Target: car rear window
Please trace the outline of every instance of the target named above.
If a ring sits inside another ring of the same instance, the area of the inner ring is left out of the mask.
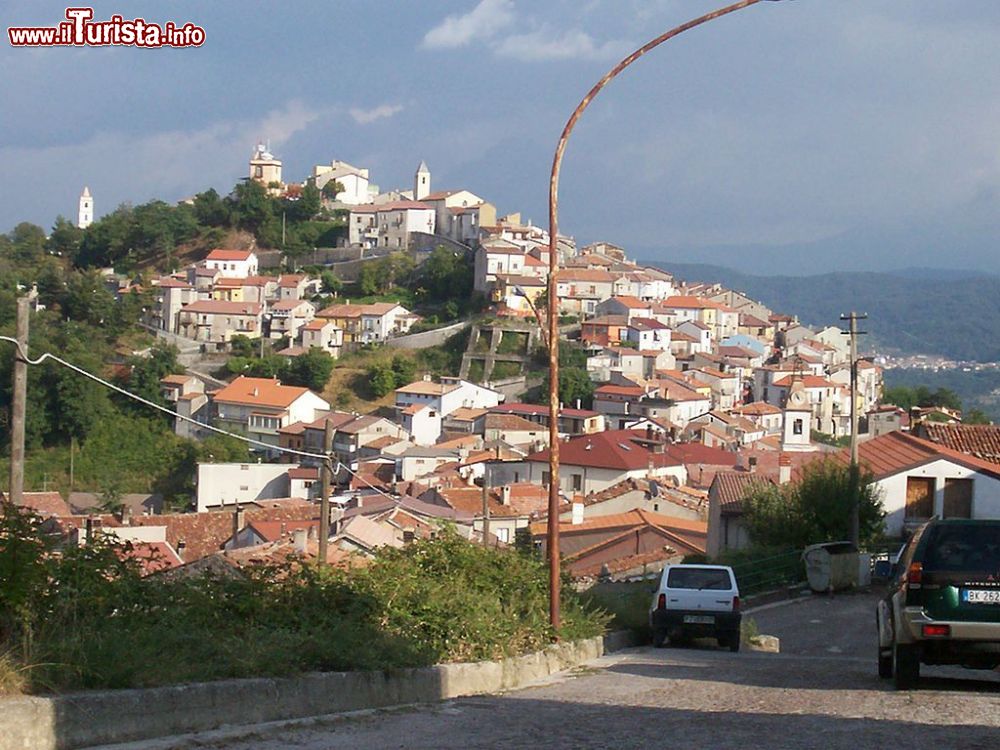
[[[980,525],[962,524],[960,525],[944,525],[933,527],[927,540],[927,551],[923,564],[924,569],[930,571],[977,571],[1000,572],[1000,524],[986,524]]]
[[[674,568],[668,572],[667,587],[674,589],[696,589],[727,590],[731,588],[731,584],[729,572],[723,569],[701,568]]]

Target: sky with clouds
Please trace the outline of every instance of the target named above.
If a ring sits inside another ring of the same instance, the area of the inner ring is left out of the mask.
[[[89,184],[100,215],[124,201],[176,200],[211,186],[224,193],[245,174],[255,140],[268,139],[289,180],[307,177],[312,165],[337,158],[368,168],[381,188],[407,187],[420,160],[428,162],[435,188],[468,188],[507,211],[542,224],[546,219],[547,175],[558,132],[581,96],[622,56],[663,31],[719,5],[719,0],[439,0],[301,0],[295,2],[95,1],[95,16],[196,23],[206,29],[206,44],[196,49],[69,48],[0,50],[5,105],[0,110],[0,161],[7,174],[0,209],[0,231],[26,219],[50,227],[57,214],[75,217],[77,196]],[[602,93],[583,117],[566,152],[561,189],[561,228],[585,242],[606,238],[647,259],[707,260],[771,271],[785,263],[815,270],[949,264],[997,272],[995,242],[1000,233],[1000,3],[988,0],[794,0],[758,5],[684,34],[638,62]],[[66,6],[43,0],[6,0],[4,26],[49,25],[61,21]]]

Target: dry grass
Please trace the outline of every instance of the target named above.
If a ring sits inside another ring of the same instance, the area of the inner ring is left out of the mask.
[[[24,694],[27,690],[28,684],[28,668],[21,665],[7,653],[0,653],[0,696]]]

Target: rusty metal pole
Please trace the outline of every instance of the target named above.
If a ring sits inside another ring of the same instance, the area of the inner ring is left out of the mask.
[[[560,567],[558,515],[559,495],[558,383],[558,252],[558,187],[562,160],[569,137],[578,120],[597,94],[622,71],[652,49],[683,32],[725,15],[756,4],[763,0],[743,0],[708,13],[678,26],[653,39],[623,59],[595,84],[579,103],[564,126],[555,150],[550,175],[549,198],[549,227],[548,348],[550,369],[549,378],[549,439],[550,443],[547,548],[549,566],[550,624],[557,638],[560,625],[559,593],[560,589]]]
[[[29,298],[19,297],[16,304],[16,337],[18,344],[13,367],[12,387],[11,456],[9,493],[7,498],[17,506],[23,506],[25,448],[25,427],[28,365],[24,358],[28,355],[29,324],[30,314]]]

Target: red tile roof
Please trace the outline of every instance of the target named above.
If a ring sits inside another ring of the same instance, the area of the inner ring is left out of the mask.
[[[265,406],[279,408],[287,408],[296,400],[309,391],[309,388],[283,385],[276,379],[254,378],[239,376],[234,381],[217,392],[214,397],[216,402],[231,403],[254,406]]]
[[[679,466],[681,461],[665,452],[654,451],[648,442],[643,439],[643,433],[630,430],[615,430],[574,437],[562,442],[559,449],[560,462],[565,465],[582,466],[623,471],[634,471],[648,469],[651,465],[655,467]],[[538,463],[548,463],[550,450],[546,449],[527,456],[525,460]]]
[[[72,511],[70,507],[58,492],[40,491],[23,492],[23,502],[18,506],[29,510],[43,518],[54,516],[72,516]],[[0,492],[0,498],[7,499],[8,493]]]
[[[1000,464],[1000,425],[984,425],[946,424],[927,422],[921,422],[916,429],[917,436],[927,439],[939,445],[985,460]]]
[[[996,478],[1000,480],[1000,465],[899,431],[894,431],[861,443],[859,447],[859,462],[874,474],[876,479],[881,479],[939,459],[947,460]],[[850,460],[849,450],[842,450],[830,455],[834,460],[847,465]]]
[[[253,253],[251,251],[224,249],[214,249],[207,255],[206,260],[217,261],[247,261]]]
[[[771,477],[745,471],[720,471],[715,474],[710,490],[710,494],[717,498],[722,512],[734,512],[741,513],[743,500],[752,489],[759,486],[775,486],[775,482]]]

